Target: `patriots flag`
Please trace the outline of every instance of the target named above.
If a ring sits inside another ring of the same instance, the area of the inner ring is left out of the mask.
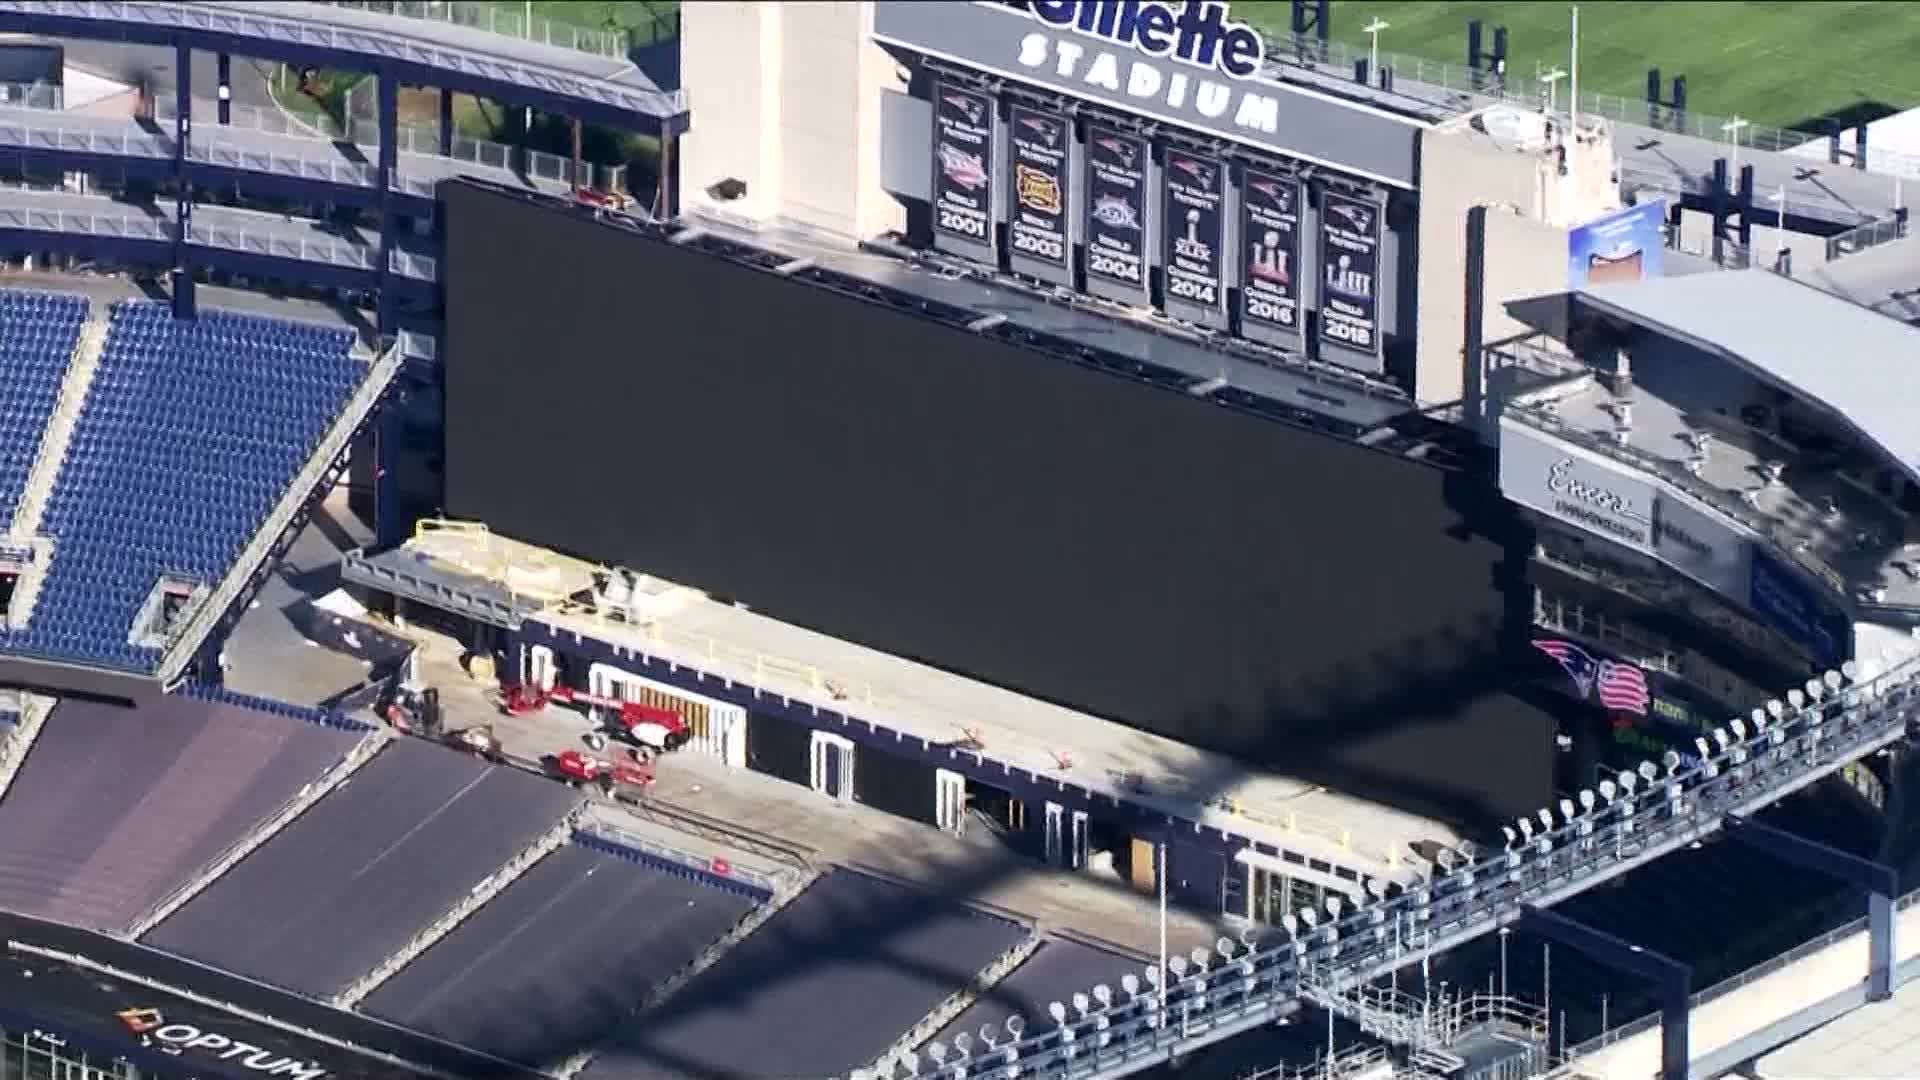
[[[1533,646],[1557,662],[1573,681],[1581,700],[1597,697],[1598,702],[1607,709],[1647,715],[1650,703],[1650,693],[1644,673],[1636,665],[1605,659],[1598,659],[1582,647],[1563,640],[1535,640]]]

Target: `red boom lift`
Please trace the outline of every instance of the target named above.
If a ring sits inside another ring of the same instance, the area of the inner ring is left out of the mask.
[[[543,691],[537,687],[521,684],[502,688],[502,707],[510,715],[524,715],[540,711],[551,703],[575,705],[589,710],[604,709],[620,733],[636,744],[664,752],[677,750],[691,739],[691,732],[681,715],[671,710],[580,691],[561,685]]]

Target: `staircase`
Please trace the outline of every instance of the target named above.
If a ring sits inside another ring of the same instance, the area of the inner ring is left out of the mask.
[[[340,1009],[352,1009],[386,981],[442,939],[545,857],[566,844],[575,830],[587,804],[581,803],[560,822],[470,891],[450,910],[424,929],[371,972],[334,997],[330,1003]]]
[[[57,398],[10,526],[9,532],[16,537],[30,537],[38,534],[53,487],[66,458],[74,430],[94,379],[98,372],[108,333],[108,322],[102,318],[92,318],[82,327]],[[22,598],[16,596],[15,604],[21,603]]]
[[[135,922],[129,929],[129,939],[138,940],[191,900],[243,859],[264,844],[326,795],[340,786],[375,757],[394,736],[385,729],[375,729],[367,734],[344,759],[319,780],[300,791],[277,813],[264,821],[210,864],[206,869]]]
[[[0,742],[0,797],[4,797],[44,724],[57,702],[54,698],[20,691],[18,720]]]
[[[1447,1041],[1442,1025],[1436,1022],[1435,1009],[1428,1003],[1412,995],[1364,984],[1353,987],[1337,987],[1314,978],[1302,978],[1301,995],[1323,1009],[1349,1020],[1364,1031],[1390,1045],[1408,1048],[1416,1053],[1444,1045]]]
[[[281,497],[275,508],[253,536],[224,580],[195,607],[157,667],[156,676],[163,685],[171,685],[193,659],[205,638],[256,576],[256,572],[297,515],[307,506],[325,477],[336,468],[353,437],[379,403],[401,367],[402,359],[398,348],[390,346],[372,361],[370,371]]]

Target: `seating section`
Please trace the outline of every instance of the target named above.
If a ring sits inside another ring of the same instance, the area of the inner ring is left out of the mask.
[[[55,406],[68,364],[88,314],[88,303],[83,297],[0,289],[0,403],[0,528],[10,523],[39,448],[42,433]]]
[[[129,644],[134,621],[162,575],[176,575],[212,587],[227,575],[369,371],[349,354],[354,337],[348,330],[225,312],[206,312],[192,322],[176,321],[165,306],[146,300],[115,303],[106,344],[50,501],[43,529],[56,540],[56,552],[29,626],[6,641],[15,651],[132,671],[152,670],[159,650]]]
[[[360,1003],[361,1011],[520,1064],[547,1069],[608,1038],[656,986],[675,975],[765,899],[741,886],[587,837],[547,856]]]
[[[333,996],[371,972],[536,840],[561,823],[580,801],[572,789],[530,773],[499,767],[424,741],[402,739],[387,746],[345,784],[329,793],[145,935],[145,944],[315,998]]]
[[[345,757],[361,735],[284,716],[170,695],[138,710],[72,698],[57,705],[0,804],[0,909],[93,930],[120,934],[183,887]]]
[[[933,1009],[1028,935],[1026,927],[935,896],[846,869],[834,869],[823,876],[659,1006],[636,1017],[577,1075],[583,1080],[721,1080],[844,1075],[871,1062]]]

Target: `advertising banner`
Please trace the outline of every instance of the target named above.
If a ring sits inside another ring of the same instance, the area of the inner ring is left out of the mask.
[[[1817,663],[1830,666],[1844,662],[1851,650],[1851,626],[1848,619],[1817,594],[1815,588],[1757,542],[1750,549],[1750,580],[1749,607],[1774,629],[1809,653]]]
[[[993,101],[988,95],[944,85],[935,88],[934,114],[933,226],[937,237],[948,237],[972,245],[992,247]]]
[[[1166,292],[1167,299],[1205,308],[1219,309],[1224,292],[1224,269],[1222,251],[1224,244],[1224,169],[1220,160],[1171,149],[1166,152],[1164,217]]]
[[[1136,289],[1145,289],[1146,250],[1145,246],[1147,146],[1143,140],[1097,126],[1089,128],[1087,144],[1088,167],[1086,244],[1088,276]]]
[[[1319,330],[1321,341],[1358,352],[1378,355],[1380,346],[1377,293],[1381,216],[1379,204],[1328,191],[1322,198],[1320,259],[1321,283]]]
[[[1068,213],[1070,126],[1064,117],[1017,105],[1010,108],[1009,119],[1012,173],[1008,187],[1012,201],[1007,230],[1011,254],[1066,269],[1069,265]]]
[[[1665,563],[1738,603],[1746,593],[1749,571],[1746,563],[1750,542],[1747,535],[1709,509],[1673,492],[1663,490],[1658,493],[1654,517],[1654,555]]]
[[[1502,421],[1499,451],[1500,486],[1503,494],[1511,500],[1631,548],[1643,554],[1652,554],[1656,493],[1651,481],[1518,423]]]
[[[1589,286],[1636,281],[1661,275],[1666,209],[1664,200],[1655,199],[1610,214],[1569,231],[1569,290],[1578,290]]]
[[[1243,196],[1243,320],[1274,329],[1298,333],[1300,322],[1300,292],[1297,274],[1300,263],[1299,213],[1302,190],[1297,182],[1248,169]]]

